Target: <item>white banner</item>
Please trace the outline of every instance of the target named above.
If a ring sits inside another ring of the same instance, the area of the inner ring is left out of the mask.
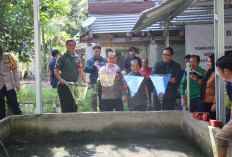
[[[185,38],[186,54],[195,55],[199,55],[201,59],[201,61],[200,66],[205,69],[207,69],[207,65],[206,63],[207,59],[210,54],[214,53],[214,26],[213,24],[209,24],[207,25],[186,25],[185,30]],[[225,51],[228,50],[232,50],[232,25],[231,23],[227,23],[226,25],[225,23]]]

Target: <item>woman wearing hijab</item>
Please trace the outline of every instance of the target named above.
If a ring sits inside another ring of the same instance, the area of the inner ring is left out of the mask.
[[[215,100],[215,67],[214,58],[214,54],[212,54],[208,57],[207,61],[208,69],[205,74],[205,77],[204,77],[201,89],[200,99],[203,105],[203,111],[209,113],[209,119],[216,119],[216,112],[212,112],[211,109],[213,105],[216,101]]]

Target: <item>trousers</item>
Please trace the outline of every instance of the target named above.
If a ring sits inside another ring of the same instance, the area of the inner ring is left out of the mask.
[[[68,86],[64,84],[65,85],[63,85],[59,83],[58,86],[58,93],[61,106],[61,109],[62,113],[77,112],[78,107],[77,104],[76,104],[72,94]]]
[[[22,112],[19,106],[19,104],[17,100],[17,95],[14,89],[12,89],[8,91],[7,92],[6,86],[3,86],[2,90],[1,88],[0,91],[0,119],[2,119],[6,117],[5,100],[5,96],[7,100],[7,103],[10,107],[14,115],[22,115]]]

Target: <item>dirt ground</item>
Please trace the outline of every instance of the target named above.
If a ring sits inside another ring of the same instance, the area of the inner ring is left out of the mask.
[[[35,80],[22,80],[20,81],[21,85],[21,88],[28,87],[35,87],[36,85],[36,84]],[[50,84],[50,82],[48,81],[42,81],[42,87],[47,87],[45,88],[51,87]]]

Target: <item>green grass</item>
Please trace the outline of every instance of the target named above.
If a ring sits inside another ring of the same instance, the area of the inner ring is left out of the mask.
[[[22,88],[17,94],[19,104],[20,102],[20,107],[24,115],[25,114],[33,114],[35,113],[36,103],[36,91],[35,87],[28,87],[26,88]],[[42,99],[43,113],[56,113],[55,108],[59,107],[59,110],[61,110],[60,107],[59,97],[58,96],[57,89],[51,88],[42,88]],[[93,89],[89,89],[87,92],[86,96],[83,101],[78,102],[78,112],[92,112],[92,95],[91,93],[95,90]],[[128,108],[125,102],[124,103],[124,111],[128,111]]]
[[[33,114],[35,113],[36,103],[36,91],[35,87],[29,87],[21,89],[17,94],[18,100],[18,101],[22,110],[23,114]],[[55,111],[54,108],[57,104],[59,107],[59,102],[57,90],[56,89],[48,88],[42,88],[42,97],[43,113],[52,113]]]
[[[93,89],[89,89],[86,94],[86,96],[83,101],[79,102],[78,109],[79,112],[91,112],[92,110],[92,94],[91,94],[93,91]]]

